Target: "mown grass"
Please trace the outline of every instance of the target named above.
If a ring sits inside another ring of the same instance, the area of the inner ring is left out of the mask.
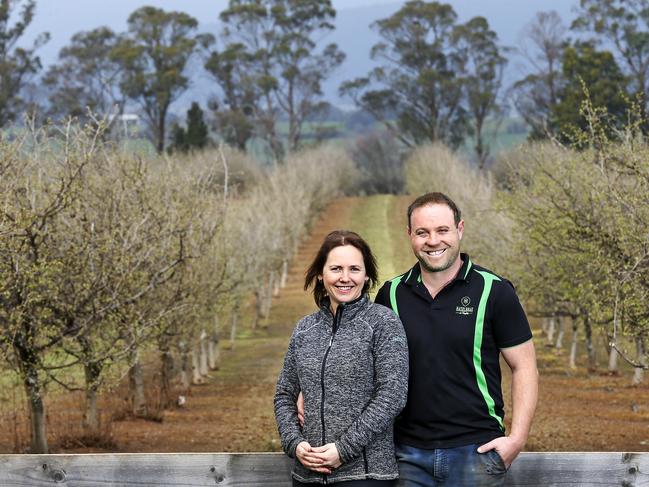
[[[379,265],[379,279],[381,283],[394,277],[406,271],[412,264],[413,257],[407,239],[405,220],[405,209],[410,201],[410,197],[387,195],[377,195],[359,199],[352,215],[350,228],[360,234],[370,245]]]

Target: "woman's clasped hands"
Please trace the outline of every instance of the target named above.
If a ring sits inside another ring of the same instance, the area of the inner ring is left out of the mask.
[[[333,470],[342,464],[338,451],[334,443],[329,443],[319,447],[312,447],[308,442],[304,441],[299,443],[296,449],[296,456],[301,463],[307,468],[313,471],[325,474],[330,474]]]

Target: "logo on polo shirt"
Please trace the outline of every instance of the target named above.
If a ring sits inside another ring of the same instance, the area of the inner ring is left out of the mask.
[[[473,314],[474,310],[474,306],[470,306],[471,302],[471,299],[467,296],[465,296],[461,298],[460,303],[461,305],[456,307],[456,314],[464,315],[468,315]]]

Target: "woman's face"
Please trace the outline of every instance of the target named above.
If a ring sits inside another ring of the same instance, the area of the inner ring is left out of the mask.
[[[362,253],[355,247],[351,245],[344,245],[333,248],[329,253],[323,269],[322,274],[318,279],[322,279],[325,289],[330,299],[331,308],[334,313],[340,303],[350,302],[360,297],[367,278]]]

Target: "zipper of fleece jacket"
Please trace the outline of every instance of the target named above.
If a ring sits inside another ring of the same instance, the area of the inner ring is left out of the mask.
[[[322,392],[321,401],[321,413],[322,435],[322,445],[325,445],[326,440],[324,408],[325,402],[325,369],[326,363],[337,329],[343,310],[343,306],[341,302],[338,306],[333,320],[332,333],[327,349],[326,349],[322,363],[321,372],[321,388]],[[327,482],[327,478],[326,474],[323,474],[323,478],[325,485]]]

